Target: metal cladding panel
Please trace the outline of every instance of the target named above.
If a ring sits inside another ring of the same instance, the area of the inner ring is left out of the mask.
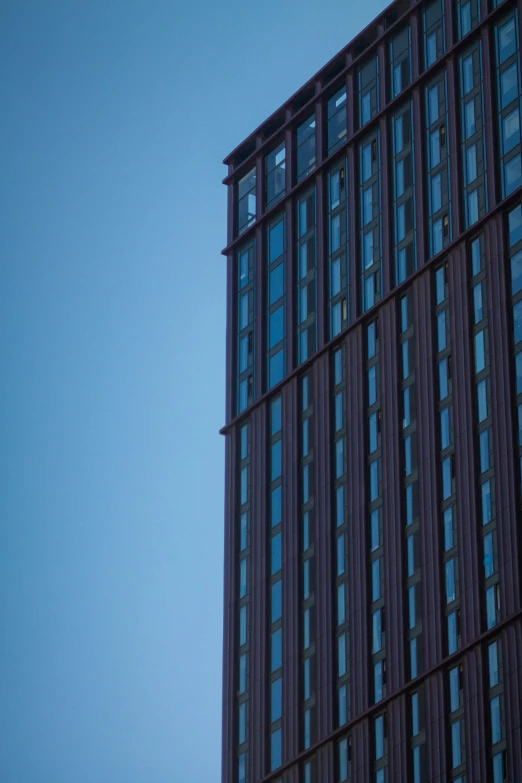
[[[235,371],[236,323],[235,315],[236,311],[235,302],[236,298],[235,294],[236,288],[234,259],[234,255],[227,256],[227,289],[226,330],[226,395],[225,418],[227,423],[231,421],[234,414],[235,396],[235,385],[234,381],[236,376]]]
[[[476,483],[477,469],[475,463],[474,428],[474,407],[470,402],[475,397],[475,385],[472,381],[474,366],[471,349],[472,341],[470,327],[466,247],[463,242],[449,256],[448,275],[450,310],[450,331],[451,337],[455,459],[455,485],[461,609],[461,628],[462,646],[466,645],[481,633],[481,582],[479,564],[481,557],[478,550],[478,541],[480,534],[476,502]]]
[[[366,530],[367,524],[366,501],[366,461],[364,424],[366,417],[363,386],[364,377],[363,330],[361,326],[349,334],[344,342],[346,365],[347,425],[346,429],[348,492],[347,504],[349,545],[348,558],[350,578],[349,585],[349,608],[351,620],[350,639],[350,658],[351,676],[350,680],[352,715],[361,714],[369,705],[368,693],[369,689],[368,667],[369,639],[368,613],[369,613]]]
[[[333,683],[334,679],[333,662],[334,658],[333,647],[333,607],[332,522],[330,485],[331,479],[331,427],[329,354],[325,353],[315,362],[314,385],[314,435],[316,446],[314,453],[315,487],[315,512],[316,604],[316,651],[317,691],[316,695],[317,709],[317,738],[322,739],[331,733],[335,727],[334,720]]]
[[[392,202],[390,198],[391,191],[389,157],[390,142],[388,136],[388,124],[387,117],[383,116],[379,123],[380,157],[381,199],[380,207],[381,211],[381,283],[382,287],[381,298],[389,294],[392,281],[393,267],[390,250],[392,242],[392,222],[390,217],[392,206]]]
[[[389,704],[387,718],[388,732],[388,779],[394,781],[404,781],[408,779],[408,742],[404,739],[409,737],[409,728],[406,713],[406,705],[407,699],[404,694]]]
[[[426,771],[427,781],[446,781],[447,753],[446,739],[447,735],[447,724],[444,703],[445,684],[444,679],[444,671],[438,671],[427,679],[425,684],[426,706],[426,732],[427,738]]]
[[[443,658],[441,625],[442,619],[441,590],[441,545],[440,541],[438,477],[439,454],[435,422],[436,400],[436,379],[433,344],[433,298],[430,274],[423,274],[413,285],[413,305],[417,355],[416,379],[419,487],[419,517],[422,522],[420,526],[421,578],[423,606],[424,661],[420,671],[428,670]]]
[[[490,351],[490,366],[492,409],[492,422],[495,474],[496,517],[501,604],[500,609],[501,621],[521,608],[520,597],[520,529],[517,519],[517,487],[518,479],[515,475],[515,464],[517,460],[514,449],[514,426],[516,406],[513,399],[513,384],[512,329],[509,317],[511,304],[508,298],[507,255],[505,250],[502,216],[487,223],[485,234],[486,279],[488,307],[488,320],[490,343],[495,348]]]
[[[485,712],[484,685],[486,678],[483,666],[482,652],[480,647],[476,647],[465,655],[463,662],[464,721],[466,749],[466,762],[469,779],[477,783],[488,783],[486,750],[487,740],[487,725]]]
[[[348,110],[347,113],[347,135],[351,137],[355,131],[357,114],[356,99],[357,90],[356,75],[354,71],[350,71],[347,75],[346,80],[347,91],[346,96],[346,102]]]
[[[333,747],[332,743],[328,743],[326,746],[322,747],[318,754],[317,761],[318,774],[316,775],[318,781],[335,781],[334,773],[335,775],[334,756]]]
[[[369,760],[372,756],[373,750],[370,726],[370,721],[366,718],[355,725],[351,732],[352,744],[352,780],[357,781],[368,781],[371,779],[370,774],[370,765]]]
[[[381,379],[381,405],[382,417],[381,432],[383,520],[384,562],[384,586],[386,621],[387,691],[393,693],[405,683],[404,650],[405,627],[404,623],[403,554],[403,526],[401,510],[402,482],[398,395],[399,391],[399,375],[398,334],[396,300],[390,300],[381,309],[379,319]]]
[[[504,681],[507,749],[507,781],[516,781],[520,779],[522,751],[522,621],[519,615],[518,620],[505,630],[502,635],[502,644],[504,664]]]
[[[235,773],[235,727],[234,723],[235,711],[235,656],[230,652],[235,649],[236,635],[236,614],[237,604],[235,600],[236,566],[236,516],[237,512],[235,471],[236,451],[235,430],[225,438],[225,517],[224,540],[224,613],[223,636],[223,691],[222,714],[222,782],[227,783],[232,780]]]
[[[328,205],[328,200],[326,196],[327,177],[326,172],[320,171],[317,176],[315,186],[316,208],[316,309],[317,331],[317,347],[319,351],[328,340],[329,333],[328,314],[328,293],[329,289],[327,277],[328,257],[326,240],[327,236],[325,216]]]
[[[300,749],[300,656],[301,652],[300,635],[300,588],[299,483],[299,446],[300,442],[299,425],[299,393],[298,380],[295,378],[283,388],[282,397],[283,447],[284,458],[283,491],[283,657],[283,759],[291,758],[297,755]]]
[[[265,259],[266,252],[265,245],[266,235],[262,227],[258,226],[255,233],[255,322],[254,326],[255,352],[254,382],[255,386],[255,399],[261,398],[264,389],[266,370],[266,346],[267,342],[266,329],[267,319],[265,318],[266,306],[267,273]]]
[[[422,21],[418,11],[411,14],[410,21],[411,51],[412,67],[412,80],[415,80],[419,75],[421,67],[422,48],[421,41]]]
[[[251,780],[260,780],[267,771],[268,701],[267,692],[268,656],[268,632],[267,619],[268,615],[267,554],[268,526],[267,520],[266,493],[268,466],[267,444],[268,406],[264,403],[254,411],[251,417],[251,456],[252,498],[250,523],[251,549],[251,588],[250,621],[250,658],[251,674],[249,682],[249,742],[250,752],[248,758]]]

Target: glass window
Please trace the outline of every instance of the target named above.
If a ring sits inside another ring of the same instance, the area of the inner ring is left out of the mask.
[[[447,551],[454,547],[454,536],[453,529],[454,531],[453,518],[453,507],[450,507],[445,510],[443,514],[444,534],[444,550]]]
[[[442,461],[442,481],[443,499],[445,500],[449,498],[452,494],[452,457],[450,456]]]
[[[239,727],[238,732],[238,744],[244,743],[246,739],[246,703],[244,702],[239,705],[238,718]]]
[[[505,187],[506,195],[510,194],[522,184],[522,159],[519,153],[504,165],[504,169]]]
[[[427,65],[428,67],[436,61],[437,57],[437,36],[435,32],[427,38],[426,43],[426,53]]]
[[[440,173],[432,178],[431,182],[432,214],[436,212],[441,209],[442,205],[441,174]]]
[[[270,357],[269,364],[269,384],[271,388],[281,381],[284,376],[284,352],[282,348],[277,353]]]
[[[419,708],[419,697],[417,692],[412,694],[411,699],[411,706],[412,728],[412,736],[416,736],[420,731]]]
[[[346,89],[344,85],[335,95],[330,98],[327,105],[328,125],[328,151],[329,153],[343,142],[346,136]]]
[[[482,473],[489,469],[489,430],[487,429],[481,432],[479,436],[479,447],[480,465],[480,469],[481,473]]]
[[[497,621],[497,604],[499,599],[498,590],[498,585],[493,585],[486,590],[486,621],[487,629],[489,629],[496,625]]]
[[[483,300],[482,283],[478,283],[473,289],[474,320],[475,324],[479,322],[483,319],[484,315],[483,308]]]
[[[271,623],[275,622],[281,618],[282,614],[282,582],[280,578],[278,581],[272,584],[271,595]]]
[[[492,517],[491,493],[489,480],[484,482],[481,486],[482,514],[482,524],[487,525],[491,521]]]
[[[437,129],[430,134],[430,168],[432,169],[440,163],[440,129]]]
[[[281,429],[281,397],[277,396],[271,403],[270,409],[271,423],[271,434],[274,435],[278,433]]]
[[[344,485],[342,485],[336,489],[336,519],[337,527],[344,523]]]
[[[475,102],[475,98],[471,98],[468,102],[464,104],[464,114],[465,134],[465,138],[468,139],[476,132],[476,121]]]
[[[498,695],[491,699],[490,704],[491,730],[491,738],[492,744],[495,744],[502,739],[500,707],[500,696]]]
[[[284,194],[285,188],[285,171],[286,165],[285,158],[286,154],[284,141],[280,145],[267,155],[265,163],[266,175],[266,202],[268,206],[277,200]]]
[[[314,116],[312,116],[297,128],[297,174],[298,180],[302,178],[312,171],[315,167],[316,158],[315,153],[315,129],[316,125]]]
[[[487,382],[484,378],[477,386],[478,410],[478,415],[479,423],[483,421],[487,418],[488,414],[487,405]]]
[[[501,107],[504,108],[517,98],[518,92],[518,76],[517,71],[518,65],[515,63],[505,70],[500,76]]]
[[[407,572],[409,578],[415,573],[415,534],[407,536]]]
[[[498,642],[496,641],[488,646],[488,660],[489,682],[489,687],[491,688],[499,684],[499,672],[498,649]]]
[[[339,689],[338,710],[338,719],[340,727],[347,722],[347,700],[346,685],[342,685]]]
[[[467,34],[471,29],[471,4],[469,1],[462,4],[460,10],[460,33],[461,37]]]
[[[381,608],[372,613],[372,635],[373,639],[372,648],[372,654],[380,651],[382,643],[381,620]]]
[[[372,146],[373,142],[371,142],[363,148],[362,151],[362,181],[365,182],[372,176]]]
[[[496,754],[493,758],[493,783],[504,783],[507,778],[505,770],[504,752]]]
[[[493,533],[491,532],[484,536],[483,542],[484,550],[484,575],[486,579],[494,574],[494,556]]]
[[[371,512],[370,517],[371,544],[372,551],[378,548],[380,544],[379,517],[379,511],[378,509]]]
[[[349,778],[349,755],[348,740],[345,738],[340,740],[338,744],[339,778],[338,783],[347,783]]]
[[[337,576],[342,575],[345,571],[345,535],[343,534],[336,538],[337,543],[336,547],[337,549]]]
[[[418,675],[418,671],[417,656],[418,648],[417,641],[418,637],[414,637],[414,638],[410,640],[410,679],[415,679]]]
[[[379,460],[376,460],[370,464],[370,502],[375,501],[379,496]]]
[[[368,369],[368,405],[373,405],[376,401],[377,397],[376,392],[376,365]]]
[[[440,266],[436,271],[435,276],[436,300],[437,305],[441,304],[446,298],[445,268],[444,266]]]
[[[244,753],[239,756],[238,761],[238,783],[246,783],[246,754]]]
[[[272,574],[277,573],[281,569],[282,565],[282,558],[281,554],[282,550],[282,533],[277,533],[271,540],[271,568]]]
[[[457,612],[455,611],[448,615],[447,619],[448,633],[448,654],[452,654],[457,650],[458,644],[458,627]]]
[[[248,520],[247,514],[246,512],[241,515],[240,520],[240,550],[242,551],[246,548],[247,544],[247,540]]]
[[[247,592],[247,578],[248,562],[247,558],[243,558],[240,563],[240,588],[239,592],[241,597],[245,596]]]
[[[346,634],[341,634],[338,638],[338,677],[341,677],[345,675],[347,671],[347,645]]]
[[[282,663],[282,630],[278,629],[272,633],[271,638],[271,670],[272,672],[281,667]]]
[[[437,121],[439,118],[439,101],[438,84],[428,90],[428,120],[430,125]]]
[[[452,752],[452,768],[454,769],[460,766],[462,762],[461,735],[461,721],[457,721],[451,724]]]
[[[372,576],[372,601],[375,601],[379,599],[381,594],[381,557],[372,562],[371,570]]]
[[[449,670],[450,705],[450,712],[453,712],[460,707],[460,676],[459,667],[457,666]]]
[[[449,407],[445,407],[440,413],[441,439],[441,450],[449,447],[451,441],[450,438],[450,424]]]
[[[241,233],[256,220],[256,169],[254,168],[243,177],[239,180],[238,187],[238,233]]]
[[[239,642],[240,646],[244,645],[247,640],[247,606],[241,606],[239,613]]]
[[[271,721],[273,722],[281,718],[282,714],[282,678],[280,677],[271,683]]]
[[[383,697],[383,661],[378,661],[374,666],[374,702],[380,701]]]
[[[511,291],[513,295],[517,293],[522,290],[522,251],[518,251],[511,259]]]
[[[246,691],[247,667],[247,654],[240,655],[239,664],[239,689],[240,695]]]
[[[375,732],[375,760],[378,760],[383,757],[384,753],[385,730],[384,721],[384,715],[381,715],[376,718],[374,722]]]
[[[448,364],[448,359],[446,358],[439,362],[439,399],[444,400],[448,396],[449,392]]]
[[[338,619],[338,625],[340,626],[344,624],[346,620],[346,602],[345,583],[343,583],[338,586],[337,591],[337,597]]]
[[[271,734],[271,771],[281,766],[282,762],[282,755],[281,728]]]
[[[477,156],[476,145],[474,144],[466,149],[466,162],[467,180],[467,184],[471,184],[477,177]]]
[[[305,609],[303,616],[303,645],[305,650],[309,648],[311,643],[310,622],[310,609]]]
[[[272,527],[273,527],[280,523],[282,518],[282,497],[281,486],[279,486],[272,491],[271,496],[271,523]]]
[[[464,59],[462,63],[463,94],[466,95],[469,91],[473,89],[474,84],[473,73],[473,59],[471,54],[470,56]]]
[[[485,351],[485,330],[482,330],[475,335],[475,372],[478,373],[485,369],[486,364]]]
[[[514,19],[512,16],[504,25],[499,27],[498,32],[498,59],[500,65],[504,62],[516,52],[516,39]]]
[[[445,564],[445,572],[446,594],[446,601],[448,604],[452,602],[456,599],[455,576],[455,559],[449,559]]]
[[[270,271],[269,280],[269,304],[272,305],[284,295],[284,265],[280,264]]]
[[[514,148],[520,141],[520,110],[518,106],[508,115],[502,119],[502,128],[503,150],[504,154],[505,154]]]
[[[508,217],[509,227],[509,240],[510,246],[517,244],[522,238],[522,206],[519,205],[509,213]]]
[[[413,629],[417,623],[416,610],[416,584],[408,588],[408,595],[409,617],[409,629]]]

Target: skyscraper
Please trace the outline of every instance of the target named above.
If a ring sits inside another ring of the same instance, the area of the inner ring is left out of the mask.
[[[522,0],[397,0],[227,157],[228,220],[227,357],[224,661],[222,783],[420,783],[424,781],[498,783],[522,781],[522,560],[521,535],[522,405],[522,182],[520,49]]]

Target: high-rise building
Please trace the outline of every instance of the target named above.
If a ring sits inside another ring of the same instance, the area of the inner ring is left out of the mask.
[[[222,783],[420,783],[424,782],[517,783],[522,780],[522,516],[522,226],[521,59],[522,0],[397,0],[227,157],[228,232],[226,461],[223,741]]]

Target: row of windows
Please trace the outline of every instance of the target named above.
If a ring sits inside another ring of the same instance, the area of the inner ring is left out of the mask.
[[[378,302],[382,294],[382,246],[381,137],[377,128],[357,146],[357,172],[349,172],[356,178],[359,201],[356,217],[358,236],[355,251],[359,256],[360,289],[357,293],[358,311],[365,312]],[[466,227],[471,226],[486,213],[487,205],[481,41],[474,41],[459,58],[462,191],[462,205]],[[432,78],[424,89],[427,177],[426,182],[429,258],[439,253],[451,242],[450,163],[448,121],[448,97],[446,71],[441,71]],[[395,283],[401,283],[416,270],[416,194],[413,140],[413,106],[409,100],[391,117],[393,213],[392,233]],[[522,184],[522,153],[520,139],[520,74],[517,14],[513,11],[495,26],[498,97],[503,196]],[[342,158],[328,174],[327,220],[329,324],[330,338],[338,334],[350,323],[350,286],[348,173],[347,158]],[[297,318],[295,335],[298,364],[310,357],[317,348],[316,193],[313,188],[298,198],[296,206],[297,252],[296,274]],[[266,234],[268,275],[266,388],[271,388],[286,375],[286,218],[281,214],[270,222]],[[238,412],[244,410],[254,399],[255,335],[255,245],[253,241],[238,253],[238,345],[237,350]],[[280,145],[270,159],[270,177],[284,170],[284,146]],[[372,90],[377,65],[361,76],[361,89]],[[255,188],[241,193],[241,203],[255,194]],[[396,57],[403,63],[400,47]]]
[[[302,571],[301,586],[302,652],[301,656],[302,678],[302,702],[303,728],[302,747],[307,750],[315,739],[315,667],[316,663],[315,646],[315,573],[314,545],[310,537],[310,521],[314,513],[314,440],[313,373],[311,372],[301,378],[301,460],[300,464],[301,474],[301,493],[300,516],[302,521],[301,530],[301,565]]]
[[[418,496],[418,479],[416,403],[416,380],[415,369],[416,363],[415,336],[413,326],[413,317],[412,294],[410,289],[399,301],[401,374],[402,418],[402,486],[405,509],[417,507],[410,499]],[[410,678],[414,679],[419,674],[422,655],[422,623],[420,594],[421,586],[419,532],[419,519],[417,513],[405,513],[405,555],[407,567],[407,579],[406,586],[408,613],[407,634],[409,650]],[[414,751],[416,756],[421,751]]]
[[[357,68],[355,75],[357,112],[356,124],[360,129],[379,112],[379,80],[383,76],[379,73],[378,56],[370,57]],[[388,41],[389,73],[389,98],[394,99],[412,82],[411,39],[410,25],[406,25]],[[423,62],[425,69],[431,66],[445,53],[445,21],[443,0],[432,0],[425,5],[422,17],[423,25]],[[326,136],[325,151],[327,155],[332,153],[347,139],[347,94],[345,80],[326,99]],[[273,205],[286,193],[287,167],[285,142],[281,141],[266,155],[264,163],[264,203],[267,208]],[[295,181],[299,182],[316,167],[316,120],[313,112],[295,129]],[[256,171],[255,167],[237,182],[237,235],[247,229],[256,220]],[[480,12],[478,0],[458,0],[455,4],[457,27],[460,37],[466,35],[479,21]],[[515,42],[515,34],[499,23],[497,30],[498,68],[506,59],[506,53],[512,44],[507,41],[511,33]],[[505,90],[499,72],[499,86],[502,93],[506,92],[506,98],[502,98],[502,103],[506,102],[509,90],[514,88],[515,75],[502,78],[506,82]],[[468,76],[464,69],[463,80]],[[474,65],[478,65],[479,55]]]
[[[386,696],[386,655],[384,581],[384,554],[382,528],[382,490],[381,427],[380,376],[380,349],[379,320],[374,320],[367,327],[366,333],[367,339],[366,369],[367,377],[367,474],[368,480],[367,507],[370,529],[369,543],[370,577],[369,581],[371,632],[371,690],[370,698],[375,704]]]
[[[336,617],[334,643],[335,659],[337,707],[337,725],[342,726],[350,719],[350,670],[348,580],[349,574],[348,557],[349,535],[346,507],[347,497],[346,413],[346,372],[344,347],[334,351],[332,366],[333,406],[333,458],[334,470],[333,497],[335,512],[334,545],[335,559],[334,586],[336,606]]]

